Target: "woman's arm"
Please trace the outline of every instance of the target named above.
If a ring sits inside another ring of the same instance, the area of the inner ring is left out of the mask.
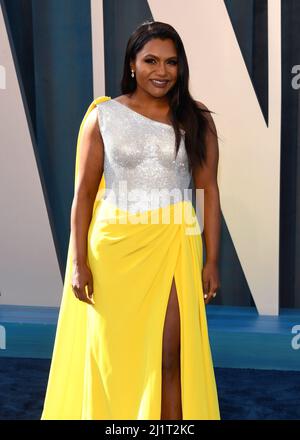
[[[79,147],[79,163],[77,183],[72,204],[71,215],[71,227],[73,251],[73,262],[82,263],[86,263],[87,257],[87,235],[92,215],[92,211],[95,199],[99,186],[103,171],[103,158],[104,154],[103,143],[98,124],[97,113],[97,107],[91,111],[86,120],[83,129],[81,140]]]
[[[220,236],[221,224],[221,212],[219,190],[217,180],[217,175],[219,155],[219,150],[217,136],[217,131],[212,117],[210,113],[206,112],[204,114],[208,120],[211,130],[208,129],[205,137],[205,141],[207,150],[207,162],[200,168],[196,168],[193,173],[195,188],[204,190],[204,233],[206,252],[206,263],[203,269],[203,282],[204,292],[207,296],[207,302],[209,302],[213,294],[220,286],[219,273],[218,269]],[[200,108],[208,109],[203,103],[197,102]]]
[[[84,124],[79,149],[79,163],[76,186],[71,211],[71,235],[73,266],[73,280],[72,284],[75,295],[79,299],[91,303],[91,302],[86,296],[85,285],[88,284],[90,295],[93,291],[92,280],[92,276],[87,265],[87,242],[88,232],[93,210],[93,206],[103,172],[104,150],[103,142],[99,128],[98,121],[97,108],[95,108],[89,114]]]

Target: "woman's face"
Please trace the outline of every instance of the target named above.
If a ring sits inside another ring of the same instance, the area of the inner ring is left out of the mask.
[[[178,70],[178,61],[176,49],[172,39],[163,40],[156,38],[147,42],[141,50],[137,53],[135,62],[131,64],[131,69],[134,70],[138,87],[142,89],[154,97],[160,97],[166,95],[175,84],[177,80]],[[161,83],[156,83],[155,80],[165,81]]]

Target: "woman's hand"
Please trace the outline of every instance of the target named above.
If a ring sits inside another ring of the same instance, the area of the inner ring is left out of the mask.
[[[206,262],[206,263],[203,268],[202,273],[202,279],[204,298],[205,304],[208,304],[216,295],[216,291],[221,287],[220,283],[218,266],[217,263],[211,262]]]
[[[93,305],[95,304],[93,297],[93,279],[91,271],[89,267],[84,263],[80,264],[75,262],[73,263],[72,282],[72,289],[77,299]],[[88,287],[88,295],[86,292],[86,284]]]

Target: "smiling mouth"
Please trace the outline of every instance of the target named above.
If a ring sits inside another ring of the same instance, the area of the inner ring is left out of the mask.
[[[167,85],[169,81],[170,80],[156,80],[152,79],[151,81],[153,85],[160,87],[163,87]]]

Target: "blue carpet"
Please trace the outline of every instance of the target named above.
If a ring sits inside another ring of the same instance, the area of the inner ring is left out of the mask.
[[[300,371],[300,346],[298,326],[300,322],[300,309],[281,309],[279,316],[269,316],[259,315],[254,307],[206,306],[209,335],[214,366],[220,368],[276,370],[281,371]],[[58,308],[50,307],[0,305],[0,357],[19,358],[50,359],[52,355],[57,327],[58,313]]]
[[[300,420],[300,372],[294,371],[262,370],[229,368],[215,368],[215,372],[218,390],[221,416],[221,420]],[[50,366],[50,359],[16,358],[2,357],[0,361],[0,420],[40,420]]]

